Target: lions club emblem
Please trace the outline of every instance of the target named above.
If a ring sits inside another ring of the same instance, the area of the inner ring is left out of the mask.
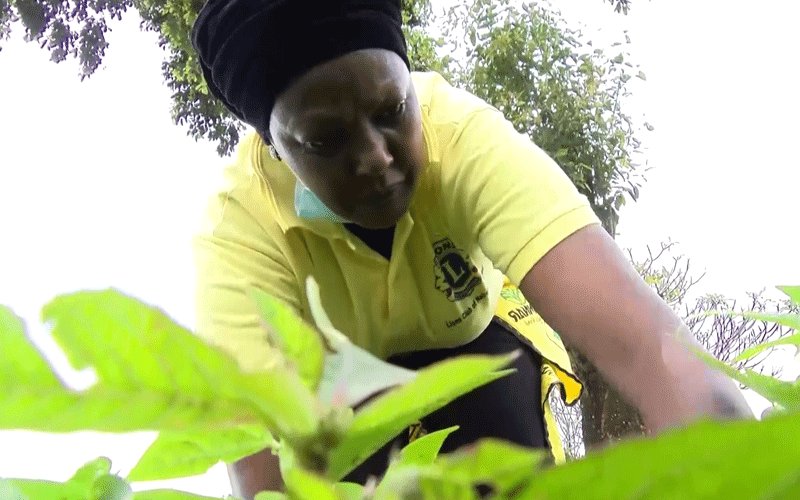
[[[435,283],[436,288],[444,293],[449,300],[455,302],[470,296],[475,288],[482,282],[477,269],[462,250],[458,249],[449,237],[434,243],[434,270],[436,278]]]

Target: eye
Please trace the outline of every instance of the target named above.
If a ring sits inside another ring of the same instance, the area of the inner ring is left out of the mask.
[[[303,146],[306,150],[313,154],[323,156],[333,156],[335,147],[324,141],[306,141]]]
[[[344,142],[344,135],[340,132],[330,132],[332,133],[327,133],[303,143],[303,147],[312,153],[327,156],[335,154]]]
[[[403,113],[405,109],[406,105],[406,101],[401,101],[396,105],[392,111],[391,111],[393,115],[399,115]]]
[[[406,101],[401,101],[391,106],[379,115],[379,118],[391,120],[394,120],[402,116],[406,108]]]

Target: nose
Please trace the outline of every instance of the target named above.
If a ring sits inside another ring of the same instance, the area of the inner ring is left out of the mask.
[[[389,151],[387,141],[385,135],[378,129],[368,124],[364,129],[363,137],[363,141],[357,157],[357,163],[356,170],[358,175],[365,175],[373,177],[383,177],[392,164],[393,160],[393,156]]]

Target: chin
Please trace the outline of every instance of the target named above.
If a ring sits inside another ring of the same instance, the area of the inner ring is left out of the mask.
[[[408,209],[408,205],[404,204],[401,206],[394,206],[387,210],[383,210],[377,213],[371,210],[361,214],[363,216],[352,219],[354,223],[367,229],[386,229],[396,225],[400,219],[404,216]]]
[[[411,190],[399,190],[392,196],[391,200],[383,204],[379,207],[364,205],[357,208],[353,211],[353,215],[350,219],[356,224],[367,229],[386,229],[396,225],[409,209],[412,195]]]
[[[402,216],[404,214],[401,214],[396,217],[371,217],[358,221],[354,221],[354,223],[366,229],[374,230],[385,229],[395,226]]]

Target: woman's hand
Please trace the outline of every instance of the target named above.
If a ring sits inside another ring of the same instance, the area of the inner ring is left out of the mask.
[[[721,418],[747,418],[753,416],[743,397],[732,381],[722,374],[708,368],[686,348],[688,344],[700,347],[679,317],[641,278],[613,240],[600,225],[590,225],[578,231],[561,242],[536,263],[520,284],[521,291],[544,320],[570,344],[582,351],[626,398],[640,410],[649,431],[656,432],[706,416]]]

